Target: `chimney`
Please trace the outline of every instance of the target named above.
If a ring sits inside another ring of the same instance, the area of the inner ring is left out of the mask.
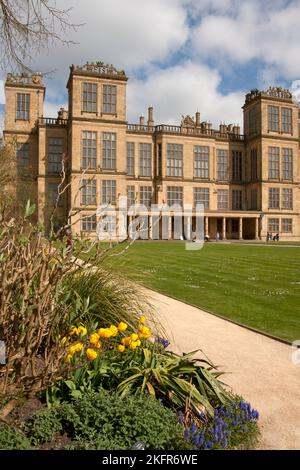
[[[200,123],[200,112],[197,111],[196,114],[196,128],[200,128],[201,124]]]
[[[148,108],[148,126],[154,126],[153,110],[153,107],[151,106],[149,107]]]
[[[142,114],[139,119],[140,123],[140,126],[144,126],[144,117]]]

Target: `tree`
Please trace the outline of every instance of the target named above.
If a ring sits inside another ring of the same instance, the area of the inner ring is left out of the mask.
[[[0,65],[4,70],[8,68],[12,70],[18,69],[24,72],[32,72],[29,63],[34,53],[38,52],[43,48],[48,46],[50,42],[59,42],[67,45],[73,42],[65,39],[65,35],[69,29],[76,30],[76,25],[72,24],[69,19],[70,9],[62,9],[56,7],[56,0],[0,0]]]

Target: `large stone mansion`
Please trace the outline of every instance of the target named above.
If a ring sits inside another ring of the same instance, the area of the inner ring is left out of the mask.
[[[28,179],[34,185],[39,221],[48,226],[50,213],[55,202],[63,168],[68,189],[58,203],[56,222],[60,224],[70,221],[74,231],[94,236],[97,223],[96,209],[102,203],[116,204],[119,195],[127,195],[130,205],[135,202],[150,206],[150,204],[203,203],[205,208],[205,233],[214,238],[218,231],[223,239],[266,239],[267,232],[278,233],[281,239],[300,240],[299,212],[300,208],[299,112],[290,92],[279,88],[270,88],[265,91],[253,90],[247,94],[243,107],[244,117],[243,134],[238,126],[221,124],[218,130],[212,129],[211,124],[201,120],[200,113],[182,118],[181,125],[175,126],[155,123],[153,109],[149,106],[147,121],[141,116],[137,125],[128,123],[126,117],[126,75],[112,66],[97,62],[80,66],[71,66],[67,85],[69,102],[68,110],[60,109],[57,118],[46,118],[43,113],[45,90],[41,75],[37,74],[29,76],[8,74],[5,85],[6,105],[4,140],[14,144],[16,149],[17,166],[24,180]],[[171,218],[169,236],[172,237],[173,223]]]

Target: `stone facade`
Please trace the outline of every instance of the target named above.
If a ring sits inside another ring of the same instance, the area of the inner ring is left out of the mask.
[[[153,114],[153,107],[149,107],[147,120],[141,115],[138,124],[129,124],[126,119],[126,73],[100,62],[79,66],[71,66],[67,85],[69,100],[68,111],[60,109],[56,118],[43,117],[44,86],[40,75],[24,76],[8,75],[5,86],[6,104],[4,139],[17,147],[17,158],[28,164],[23,178],[29,177],[35,182],[39,221],[48,226],[57,188],[61,181],[60,173],[63,160],[64,182],[68,187],[60,201],[56,213],[56,224],[70,222],[74,231],[96,236],[93,223],[85,223],[85,217],[93,216],[101,203],[113,203],[117,196],[130,194],[135,203],[149,202],[162,205],[174,200],[194,206],[197,201],[205,203],[205,234],[214,238],[219,231],[221,238],[266,239],[267,233],[279,234],[281,240],[300,240],[299,212],[300,208],[299,110],[289,91],[278,88],[270,88],[265,91],[253,90],[246,95],[244,107],[244,134],[238,126],[221,124],[218,130],[212,129],[211,124],[200,119],[200,113],[196,112],[195,117],[183,116],[179,126],[155,125]],[[172,221],[169,236],[173,236]]]

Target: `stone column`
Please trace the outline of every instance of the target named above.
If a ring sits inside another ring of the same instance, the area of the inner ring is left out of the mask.
[[[209,235],[209,220],[207,216],[205,218],[205,235],[204,233],[205,237],[207,235]]]
[[[242,240],[243,238],[243,220],[241,216],[239,219],[239,239]]]
[[[222,239],[225,240],[226,238],[226,217],[223,217],[222,226]]]
[[[255,240],[258,240],[259,238],[259,219],[257,218],[255,218]]]
[[[168,238],[169,240],[172,239],[172,216],[169,216],[168,219]]]

